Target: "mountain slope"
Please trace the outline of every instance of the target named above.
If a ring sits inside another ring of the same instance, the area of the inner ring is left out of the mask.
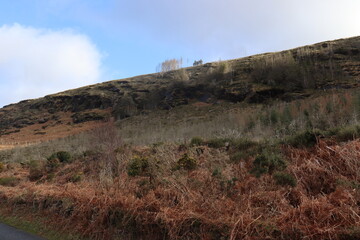
[[[270,53],[158,74],[154,74],[97,84],[11,105],[1,109],[2,148],[14,148],[0,151],[0,214],[14,218],[37,220],[54,229],[89,239],[314,239],[360,239],[360,144],[359,41],[358,37],[312,45],[277,53]],[[32,143],[54,138],[59,139],[17,148],[16,144]],[[107,120],[112,117],[117,118],[116,122]]]
[[[306,98],[317,92],[332,89],[338,89],[357,88],[360,80],[360,37],[356,37],[320,43],[275,53],[267,53],[233,60],[211,63],[164,73],[158,73],[111,81],[71,90],[37,99],[24,101],[6,106],[0,110],[0,139],[3,143],[32,142],[66,136],[92,128],[100,121],[114,117],[119,120],[141,114],[145,114],[158,109],[166,110],[173,109],[181,105],[189,106],[200,102],[212,105],[220,102],[227,103],[245,102],[251,104],[268,103],[270,99],[276,99],[287,101]]]

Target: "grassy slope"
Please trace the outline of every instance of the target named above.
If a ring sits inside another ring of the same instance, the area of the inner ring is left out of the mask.
[[[21,144],[67,136],[93,128],[99,120],[105,120],[112,116],[121,119],[152,113],[156,109],[165,110],[176,109],[180,106],[184,107],[184,111],[195,115],[197,110],[192,108],[191,104],[210,104],[209,110],[221,101],[227,107],[233,103],[244,102],[255,106],[277,99],[281,101],[289,101],[306,98],[315,94],[336,89],[357,88],[360,74],[360,37],[326,42],[280,52],[263,54],[221,62],[209,63],[203,65],[160,74],[154,74],[139,76],[127,79],[117,80],[71,90],[37,99],[24,101],[0,109],[0,144]]]
[[[176,71],[155,80],[153,74],[91,86],[4,108],[2,112],[22,121],[21,110],[36,117],[30,121],[39,121],[38,116],[51,119],[43,123],[30,124],[20,128],[20,132],[1,136],[1,140],[8,140],[30,128],[62,122],[45,128],[69,126],[70,133],[81,125],[90,130],[88,122],[74,123],[74,114],[99,111],[103,114],[120,114],[116,129],[111,123],[89,132],[45,143],[0,152],[0,162],[6,162],[0,169],[0,197],[2,205],[22,210],[25,215],[42,214],[49,217],[49,224],[62,225],[64,231],[74,231],[86,237],[96,239],[112,239],[116,236],[130,239],[358,239],[360,223],[359,195],[359,142],[360,130],[358,126],[360,99],[357,90],[359,67],[358,59],[359,37],[272,54],[267,54],[187,69],[191,77],[189,82],[178,81]],[[156,108],[112,109],[108,108],[107,96],[119,96],[119,92],[112,87],[125,92],[121,100],[133,100],[134,104],[147,103],[139,100],[153,99],[157,104]],[[172,98],[154,100],[147,90],[163,85]],[[72,163],[61,163],[55,158],[48,158],[52,153],[66,150],[73,156]],[[82,95],[86,104],[77,109],[71,109]],[[321,74],[312,76],[314,68]],[[53,119],[51,114],[60,115],[58,119]],[[206,82],[211,88],[200,87]],[[182,89],[188,90],[193,94],[189,96]],[[122,114],[128,114],[128,118],[121,118]],[[105,98],[97,98],[105,92]],[[48,108],[57,109],[54,114]],[[169,109],[163,105],[174,105]],[[299,66],[294,66],[294,58]],[[175,85],[168,83],[175,80]]]

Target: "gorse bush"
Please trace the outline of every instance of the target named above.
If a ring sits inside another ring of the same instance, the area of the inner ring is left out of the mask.
[[[290,174],[283,172],[277,172],[273,174],[273,177],[277,185],[285,186],[287,185],[293,187],[295,187],[297,184],[296,179]]]
[[[177,162],[177,166],[178,170],[180,168],[187,170],[192,170],[196,168],[197,167],[197,163],[196,159],[195,159],[191,157],[187,154],[184,154]]]
[[[307,131],[300,133],[294,136],[290,137],[286,140],[286,143],[294,147],[310,147],[314,146],[317,142],[317,136],[321,133],[310,130],[307,130]]]
[[[61,151],[54,153],[49,157],[46,159],[50,160],[55,159],[57,158],[60,162],[65,163],[70,163],[72,160],[71,154],[68,152],[64,151]]]
[[[127,171],[129,176],[145,176],[149,174],[149,170],[150,166],[148,159],[144,157],[138,156],[134,156],[129,162],[128,167],[128,171]]]
[[[254,174],[256,177],[260,177],[262,174],[266,174],[267,173],[271,174],[275,171],[280,171],[285,169],[286,167],[286,163],[280,154],[279,154],[275,152],[264,151],[264,152],[256,157],[253,163],[253,167],[250,171],[250,173]]]
[[[238,163],[242,160],[246,160],[251,157],[253,157],[261,153],[263,148],[266,147],[266,144],[260,143],[246,139],[241,138],[239,139],[232,139],[230,143],[231,152],[230,157],[230,162],[234,163]]]

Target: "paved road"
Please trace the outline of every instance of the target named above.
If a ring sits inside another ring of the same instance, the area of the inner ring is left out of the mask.
[[[30,234],[17,229],[7,225],[0,223],[0,240],[46,240],[43,238],[41,238]]]

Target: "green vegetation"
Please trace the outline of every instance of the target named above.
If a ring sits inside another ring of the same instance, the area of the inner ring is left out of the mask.
[[[179,169],[181,168],[187,170],[193,170],[197,167],[197,163],[196,159],[195,159],[191,157],[187,155],[189,154],[184,154],[177,162],[177,168]]]
[[[245,236],[256,239],[299,239],[308,236],[322,239],[339,238],[341,232],[349,238],[357,235],[346,230],[358,223],[359,182],[358,141],[350,141],[360,137],[360,106],[357,80],[359,52],[346,49],[342,42],[320,44],[281,52],[258,55],[242,59],[203,64],[179,70],[179,61],[175,59],[166,61],[160,66],[158,74],[108,82],[49,96],[44,99],[31,100],[0,110],[1,140],[30,132],[29,140],[56,131],[59,139],[25,147],[0,151],[0,178],[2,206],[26,211],[30,214],[39,213],[55,214],[58,225],[73,227],[90,239],[113,239],[114,235],[129,239],[241,239]],[[94,128],[96,122],[108,119],[111,115],[119,121],[99,122],[103,126],[84,133],[63,138],[61,134],[70,134]],[[360,37],[352,48],[358,49]],[[31,131],[26,127],[32,125]]]
[[[4,186],[8,186],[13,187],[17,185],[18,185],[18,184],[20,180],[16,177],[3,177],[1,178],[0,179],[0,185]]]
[[[37,181],[41,179],[44,175],[45,173],[43,165],[43,163],[39,161],[32,160],[28,163],[29,169],[29,180],[32,181]]]
[[[288,144],[294,147],[310,147],[314,146],[317,142],[317,134],[316,132],[307,130],[307,131],[300,133],[288,138],[286,142]]]
[[[79,182],[83,179],[84,175],[83,172],[76,172],[78,173],[74,173],[70,178],[69,181],[74,183]]]
[[[61,151],[54,153],[46,159],[50,160],[57,159],[62,163],[70,163],[72,159],[71,154],[68,152],[64,151]]]
[[[273,175],[273,177],[277,185],[285,186],[287,185],[293,187],[295,187],[297,185],[296,180],[292,175],[284,172],[275,172]]]
[[[256,177],[260,177],[262,174],[266,174],[267,173],[271,174],[275,171],[280,171],[285,169],[286,167],[286,163],[282,156],[279,153],[268,151],[267,150],[262,153],[256,157],[253,163],[253,167],[250,172],[256,176]]]
[[[2,211],[0,213],[0,222],[1,222],[29,233],[43,237],[49,240],[86,240],[78,235],[67,232],[58,231],[54,228],[52,228],[49,224],[44,222],[48,219],[38,217],[35,219],[28,219],[23,216],[12,214]]]
[[[360,126],[358,125],[354,125],[356,126],[349,126],[339,129],[338,130],[335,135],[336,139],[339,141],[346,141],[353,140],[360,137]]]
[[[230,156],[230,161],[233,163],[238,163],[242,160],[246,160],[252,155],[247,152],[241,151],[237,151],[239,152],[236,152]]]
[[[128,168],[127,172],[129,176],[144,176],[148,174],[149,174],[149,167],[150,169],[148,158],[139,156],[134,156],[129,162]]]
[[[205,143],[205,141],[200,137],[193,137],[190,142],[190,146],[197,146],[204,145]]]
[[[221,148],[226,146],[226,144],[229,144],[230,140],[225,138],[214,138],[216,139],[211,139],[206,142],[209,147],[214,148]]]

